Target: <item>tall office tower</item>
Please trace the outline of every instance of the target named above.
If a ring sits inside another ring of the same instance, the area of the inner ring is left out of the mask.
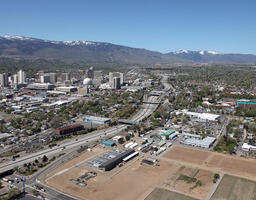
[[[7,87],[8,85],[8,75],[5,73],[1,74],[0,75],[0,83],[1,87]]]
[[[24,71],[23,70],[19,70],[17,76],[18,74],[18,84],[24,84],[26,80],[26,75]]]
[[[113,87],[111,88],[116,89],[120,89],[121,87],[120,81],[120,77],[114,77],[113,80]]]
[[[50,78],[50,82],[53,84],[57,82],[57,77],[56,73],[51,73],[49,74]]]
[[[125,80],[124,79],[124,73],[119,73],[120,80],[120,84],[123,85]]]
[[[109,72],[109,84],[112,89],[113,87],[113,72]]]
[[[49,83],[50,81],[50,75],[48,74],[44,74],[40,76],[40,82],[43,83]]]
[[[87,78],[91,78],[92,80],[94,77],[94,69],[95,68],[91,67],[87,70]]]
[[[61,76],[61,81],[63,82],[71,80],[70,79],[70,74],[68,73],[62,73]]]
[[[18,83],[18,74],[14,74],[13,77],[13,85],[17,85]]]

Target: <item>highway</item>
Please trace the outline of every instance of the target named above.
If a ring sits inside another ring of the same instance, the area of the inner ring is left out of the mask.
[[[83,145],[87,144],[100,139],[103,137],[106,137],[114,135],[123,130],[128,126],[126,125],[116,125],[118,126],[110,127],[110,128],[97,131],[95,131],[86,135],[82,136],[80,136],[78,140],[76,139],[72,139],[64,142],[58,146],[56,146],[50,149],[44,149],[40,151],[26,155],[16,159],[15,161],[9,161],[5,163],[2,163],[0,167],[0,173],[1,173],[14,168],[17,166],[23,165],[23,164],[34,161],[36,158],[41,157],[45,155],[48,157],[56,155],[63,153],[65,147],[65,151],[72,150],[70,149],[78,148]],[[132,121],[136,123],[147,117],[152,114],[157,107],[159,105],[153,104],[146,104],[144,108],[142,109],[130,119]],[[149,102],[158,102],[159,97],[154,96],[150,96],[148,99]]]
[[[80,146],[88,144],[101,139],[104,137],[109,137],[114,135],[127,128],[127,125],[118,125],[113,127],[112,127],[87,134],[78,138],[65,141],[61,144],[57,146],[50,149],[45,149],[19,158],[15,161],[10,161],[3,163],[0,167],[0,173],[7,171],[16,167],[35,160],[36,158],[41,157],[45,155],[48,157],[56,155],[63,153],[65,147],[65,152],[69,152],[53,163],[47,166],[39,172],[27,180],[27,187],[31,189],[31,186],[35,184],[35,183],[42,186],[46,189],[46,193],[41,191],[40,192],[42,195],[50,199],[75,200],[75,198],[44,185],[37,180],[41,175],[45,174],[64,162],[69,158],[68,156],[73,153],[76,149],[80,148]],[[159,104],[149,104],[152,103],[160,103],[163,96],[150,96],[147,100],[148,104],[144,104],[141,109],[129,120],[137,123],[150,116],[157,108]],[[168,91],[171,87],[167,82],[165,78],[162,78],[162,83],[165,87],[165,91]]]

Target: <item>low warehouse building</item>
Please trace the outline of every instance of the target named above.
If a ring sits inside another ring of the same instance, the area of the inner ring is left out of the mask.
[[[111,147],[116,145],[115,142],[111,141],[105,141],[107,140],[101,142],[101,144],[105,146]]]
[[[99,167],[99,169],[106,171],[108,171],[112,169],[121,162],[124,160],[122,159],[134,153],[136,151],[132,150],[128,150],[111,159],[106,162],[101,164]]]
[[[174,134],[176,135],[174,136],[177,136],[177,134],[175,134],[175,130],[171,129],[168,130],[161,134],[161,137],[164,139],[169,139],[169,136]],[[173,138],[172,136],[171,140]]]
[[[122,162],[124,158],[134,153],[136,151],[132,150],[127,150],[127,151],[119,149],[113,149],[100,155],[95,157],[85,163],[89,166],[98,168],[105,171],[108,171],[112,169]]]
[[[247,151],[252,151],[250,150],[255,151],[256,150],[256,146],[250,145],[248,143],[244,143],[242,146],[242,150]]]
[[[201,140],[199,139],[189,138],[191,139],[186,139],[184,142],[184,144],[198,147],[205,148],[210,148],[212,144],[216,141],[216,138],[212,137],[207,137]]]
[[[86,116],[82,119],[86,122],[92,122],[102,124],[106,124],[110,123],[110,119],[108,118],[99,117],[93,116]]]
[[[135,152],[124,158],[123,161],[126,162],[130,160],[136,156],[140,155],[139,154],[139,153],[135,151]]]

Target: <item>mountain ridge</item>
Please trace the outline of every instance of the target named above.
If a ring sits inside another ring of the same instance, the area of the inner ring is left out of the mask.
[[[194,51],[188,50],[182,50],[166,53],[161,53],[157,51],[152,51],[142,48],[134,48],[105,42],[83,41],[56,41],[39,39],[30,37],[18,36],[7,36],[0,36],[0,57],[32,59],[45,59],[52,60],[54,59],[72,63],[72,62],[99,63],[141,64],[143,65],[152,64],[160,64],[183,63],[205,63],[256,63],[256,55],[248,54],[225,54],[207,50]]]

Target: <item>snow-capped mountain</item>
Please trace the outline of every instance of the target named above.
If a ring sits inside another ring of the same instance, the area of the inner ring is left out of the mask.
[[[175,55],[175,56],[183,59],[188,60],[195,62],[204,62],[215,63],[213,62],[220,63],[255,63],[256,61],[256,57],[255,55],[247,54],[225,54],[214,51],[204,50],[196,51],[184,50],[180,50],[178,51],[167,53],[170,55]]]
[[[102,63],[127,64],[140,64],[144,65],[153,64],[162,64],[192,62],[220,63],[256,63],[256,56],[249,54],[223,54],[215,51],[203,50],[198,51],[182,50],[177,51],[164,54],[159,52],[151,51],[144,49],[134,48],[102,42],[84,41],[55,41],[19,36],[0,36],[0,58],[6,57],[9,58],[37,59],[54,60],[58,60],[66,62],[86,63],[89,64],[96,63],[99,65]]]
[[[34,38],[21,36],[10,36],[6,35],[4,36],[0,36],[0,40],[2,37],[2,39],[6,39],[16,41],[14,40],[19,41],[34,41],[39,40],[37,41],[42,41],[54,44],[63,44],[72,46],[79,45],[98,45],[105,44],[105,45],[109,43],[98,42],[86,41],[56,41],[46,40],[42,40]]]
[[[184,60],[171,55],[167,55],[157,52],[151,51],[144,49],[134,48],[102,42],[82,41],[57,41],[45,40],[34,38],[25,37],[19,36],[0,36],[0,57],[17,58],[33,59],[37,59],[58,60],[66,62],[86,63],[89,64],[96,63],[100,66],[100,63],[128,64],[147,64],[180,62],[184,62]]]
[[[172,53],[176,55],[183,54],[199,54],[204,55],[209,54],[212,55],[210,54],[215,55],[221,54],[215,51],[211,51],[203,50],[198,51],[184,50],[178,50],[180,51],[176,51]]]

